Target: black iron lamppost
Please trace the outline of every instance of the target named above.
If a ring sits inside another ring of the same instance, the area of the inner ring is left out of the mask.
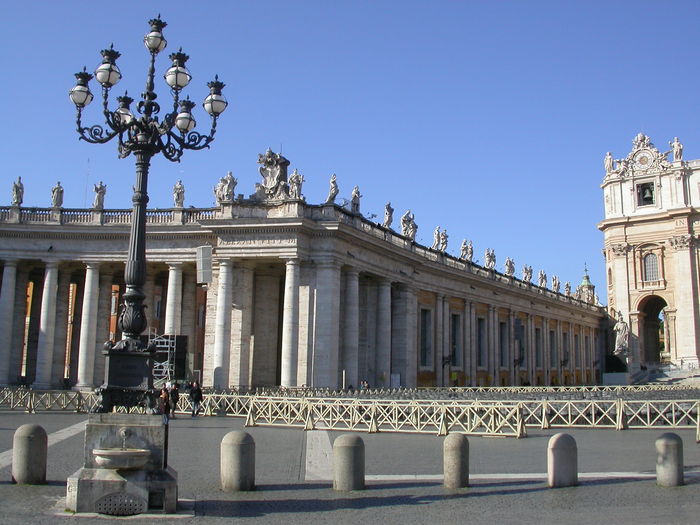
[[[191,112],[195,104],[188,99],[180,100],[180,91],[190,83],[191,76],[185,65],[189,57],[181,51],[171,54],[172,66],[165,74],[165,80],[170,87],[173,98],[173,110],[159,122],[157,115],[160,109],[154,89],[155,57],[168,45],[161,31],[167,24],[159,18],[150,20],[151,32],[144,37],[144,43],[152,55],[145,90],[137,106],[138,118],[129,110],[133,99],[126,94],[117,98],[119,106],[114,112],[108,109],[109,90],[121,79],[121,74],[115,63],[120,54],[111,47],[102,51],[103,61],[95,70],[94,77],[102,85],[103,101],[103,112],[106,122],[106,129],[101,126],[83,127],[81,120],[83,109],[94,99],[88,85],[93,76],[85,70],[76,74],[77,84],[69,93],[77,109],[77,129],[81,139],[91,143],[103,144],[117,137],[119,158],[124,158],[133,152],[136,159],[136,184],[134,188],[132,220],[128,257],[125,270],[126,289],[123,308],[118,321],[125,338],[114,345],[115,349],[133,351],[143,349],[138,337],[148,327],[143,304],[145,296],[142,290],[146,280],[145,235],[146,225],[147,185],[150,162],[153,156],[161,153],[170,161],[178,161],[185,150],[198,150],[207,148],[214,137],[218,116],[225,110],[227,103],[221,91],[225,85],[217,79],[208,83],[210,93],[202,104],[212,119],[212,126],[208,137],[194,132],[195,122]]]

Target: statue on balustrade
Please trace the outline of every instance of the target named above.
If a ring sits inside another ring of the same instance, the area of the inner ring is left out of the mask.
[[[611,174],[614,170],[614,160],[610,151],[605,155],[604,163],[606,174]]]
[[[390,228],[393,221],[393,214],[394,210],[391,206],[391,202],[388,202],[385,207],[385,213],[384,220],[382,224],[383,228]]]
[[[104,200],[106,192],[106,184],[105,186],[101,180],[98,184],[94,185],[94,189],[95,195],[93,207],[95,209],[104,209]]]
[[[176,184],[173,189],[173,194],[174,204],[176,208],[183,208],[184,202],[185,190],[181,180],[178,180]]]
[[[525,264],[522,269],[523,279],[524,282],[531,282],[533,273],[532,267]]]
[[[355,186],[352,192],[351,197],[351,212],[359,214],[360,212],[360,200],[362,196],[360,193],[358,186]]]
[[[541,288],[546,288],[547,286],[547,276],[544,270],[540,270],[538,276],[538,286]]]
[[[63,203],[64,189],[61,185],[59,180],[56,185],[52,189],[52,207],[56,208],[60,208]]]
[[[490,248],[487,248],[485,254],[484,264],[485,268],[490,269],[494,269],[496,264],[496,259],[495,252],[494,250],[490,250]]]
[[[433,243],[431,247],[434,250],[438,250],[440,246],[440,227],[438,226],[434,232],[433,237]]]
[[[337,178],[335,174],[332,174],[330,181],[330,185],[329,194],[324,204],[334,204],[337,196],[339,192],[339,190],[337,182]]]
[[[673,142],[669,142],[669,146],[672,148],[673,156],[673,161],[682,161],[683,149],[683,145],[679,141],[677,136]]]
[[[21,176],[19,176],[17,182],[13,183],[12,192],[12,198],[13,196],[12,205],[15,206],[21,206],[23,202],[24,188],[23,184],[21,181]]]
[[[571,295],[571,285],[569,281],[566,281],[565,286],[564,284],[565,295],[566,297],[570,297]]]
[[[304,177],[295,169],[289,178],[289,197],[292,199],[302,199],[301,188],[302,190],[302,184],[304,181]]]
[[[446,229],[444,229],[440,234],[440,245],[439,250],[444,253],[445,253],[447,248],[448,242],[448,235]]]
[[[508,256],[504,264],[505,268],[505,275],[511,277],[514,275],[515,271],[515,267],[514,260],[509,257]]]
[[[558,276],[554,275],[552,277],[552,291],[558,294],[560,291],[560,280]]]

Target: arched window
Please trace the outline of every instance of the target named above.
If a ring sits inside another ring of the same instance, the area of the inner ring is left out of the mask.
[[[657,256],[651,252],[644,257],[644,281],[656,281],[659,279],[658,268],[658,263]]]

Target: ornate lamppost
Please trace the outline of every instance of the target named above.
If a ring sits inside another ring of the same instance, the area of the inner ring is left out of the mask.
[[[143,289],[146,279],[146,207],[148,202],[147,185],[151,158],[160,153],[173,162],[179,161],[185,150],[200,150],[208,147],[214,137],[218,117],[226,108],[227,102],[221,91],[225,85],[217,79],[207,84],[211,92],[204,101],[203,106],[212,119],[210,135],[205,136],[193,130],[196,123],[191,111],[196,105],[188,99],[180,100],[180,91],[190,83],[191,76],[185,65],[189,57],[180,50],[170,55],[173,64],[163,75],[173,97],[173,109],[159,121],[160,108],[154,88],[155,58],[168,45],[161,31],[168,25],[158,15],[158,19],[149,20],[151,30],[144,38],[144,42],[151,55],[145,91],[137,105],[138,117],[131,112],[130,105],[134,100],[126,94],[116,98],[119,106],[114,112],[108,109],[109,91],[121,80],[121,73],[115,62],[121,54],[111,47],[101,52],[103,60],[92,75],[85,70],[75,74],[77,85],[70,90],[70,97],[77,109],[77,130],[81,139],[94,144],[104,144],[117,137],[119,158],[124,158],[133,153],[136,159],[136,184],[134,188],[132,220],[127,261],[124,274],[126,287],[124,302],[118,322],[124,338],[115,344],[107,342],[104,349],[109,352],[142,352],[149,350],[140,342],[140,335],[147,327]],[[94,99],[88,84],[94,77],[102,86],[105,127],[98,125],[87,127],[82,126],[82,111]]]

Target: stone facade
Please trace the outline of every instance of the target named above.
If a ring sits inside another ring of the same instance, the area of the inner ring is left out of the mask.
[[[700,214],[696,208],[700,202],[700,161],[683,161],[682,147],[677,138],[669,144],[669,151],[660,152],[646,135],[640,134],[633,141],[632,151],[624,159],[614,160],[609,152],[605,161],[606,175],[601,185],[605,202],[605,219],[598,226],[604,234],[608,300],[611,316],[621,316],[629,325],[629,357],[635,369],[649,362],[670,361],[682,368],[697,368],[700,347],[699,254]],[[673,161],[667,160],[673,152]],[[660,313],[665,323],[660,323]]]
[[[423,386],[592,384],[600,380],[606,347],[606,309],[594,303],[593,294],[563,294],[535,284],[416,243],[411,238],[335,204],[312,205],[282,192],[281,196],[226,199],[213,209],[178,208],[147,212],[147,282],[144,288],[149,323],[161,332],[189,336],[188,380],[201,377],[204,387],[224,388],[268,386],[358,387]],[[115,210],[29,209],[13,206],[0,209],[2,283],[0,293],[0,384],[14,384],[21,380],[41,387],[66,385],[89,389],[101,384],[104,368],[102,345],[111,335],[119,339],[110,302],[124,291],[123,273],[132,212]],[[196,248],[208,244],[213,247],[213,280],[197,284]],[[39,329],[54,316],[56,321],[53,335]],[[26,290],[33,290],[31,303],[26,303]]]

